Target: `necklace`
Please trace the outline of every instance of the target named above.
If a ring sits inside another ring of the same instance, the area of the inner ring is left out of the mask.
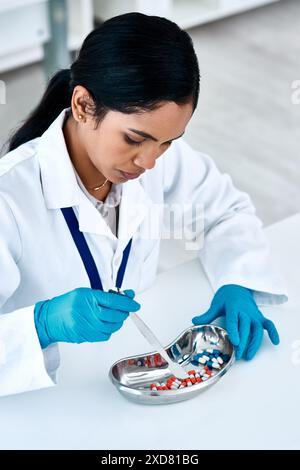
[[[99,190],[105,186],[105,185],[108,181],[108,179],[107,179],[99,186],[98,186],[91,188],[87,187],[88,190],[98,191]]]

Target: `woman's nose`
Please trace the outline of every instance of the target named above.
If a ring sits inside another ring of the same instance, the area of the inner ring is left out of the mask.
[[[150,169],[154,168],[156,160],[157,157],[153,155],[148,155],[144,154],[138,156],[133,160],[134,164],[146,170],[150,170]]]

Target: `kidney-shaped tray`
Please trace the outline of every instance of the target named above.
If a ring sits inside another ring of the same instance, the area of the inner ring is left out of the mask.
[[[216,373],[205,381],[197,383],[192,386],[174,390],[150,390],[150,384],[160,382],[166,382],[172,375],[166,362],[162,361],[160,366],[154,365],[153,357],[158,353],[152,352],[147,354],[125,358],[120,360],[113,364],[109,372],[109,376],[111,380],[121,394],[128,399],[141,404],[168,404],[189,399],[194,397],[214,384],[225,374],[234,362],[234,349],[230,341],[227,332],[222,328],[211,324],[209,325],[191,326],[185,330],[168,346],[165,349],[172,360],[181,364],[186,371],[193,369],[197,371],[204,367],[202,365],[196,366],[192,363],[193,357],[200,351],[209,348],[218,349],[221,353],[226,354],[229,358]]]

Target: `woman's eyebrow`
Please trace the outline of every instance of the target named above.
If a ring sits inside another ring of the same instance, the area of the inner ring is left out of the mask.
[[[150,138],[152,140],[157,142],[159,140],[157,139],[151,135],[143,131],[131,128],[129,128],[127,129],[141,136],[146,138]],[[171,140],[175,140],[183,136],[185,132],[185,130],[181,135]]]

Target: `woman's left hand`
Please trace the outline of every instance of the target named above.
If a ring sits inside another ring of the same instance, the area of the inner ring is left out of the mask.
[[[271,342],[275,345],[279,345],[279,335],[273,322],[263,316],[256,304],[251,290],[237,285],[224,285],[217,291],[207,312],[192,319],[194,325],[206,324],[210,323],[220,316],[225,316],[226,329],[230,340],[235,347],[236,359],[240,359],[244,356],[246,360],[251,360],[259,349],[263,338],[263,329],[267,330]]]

